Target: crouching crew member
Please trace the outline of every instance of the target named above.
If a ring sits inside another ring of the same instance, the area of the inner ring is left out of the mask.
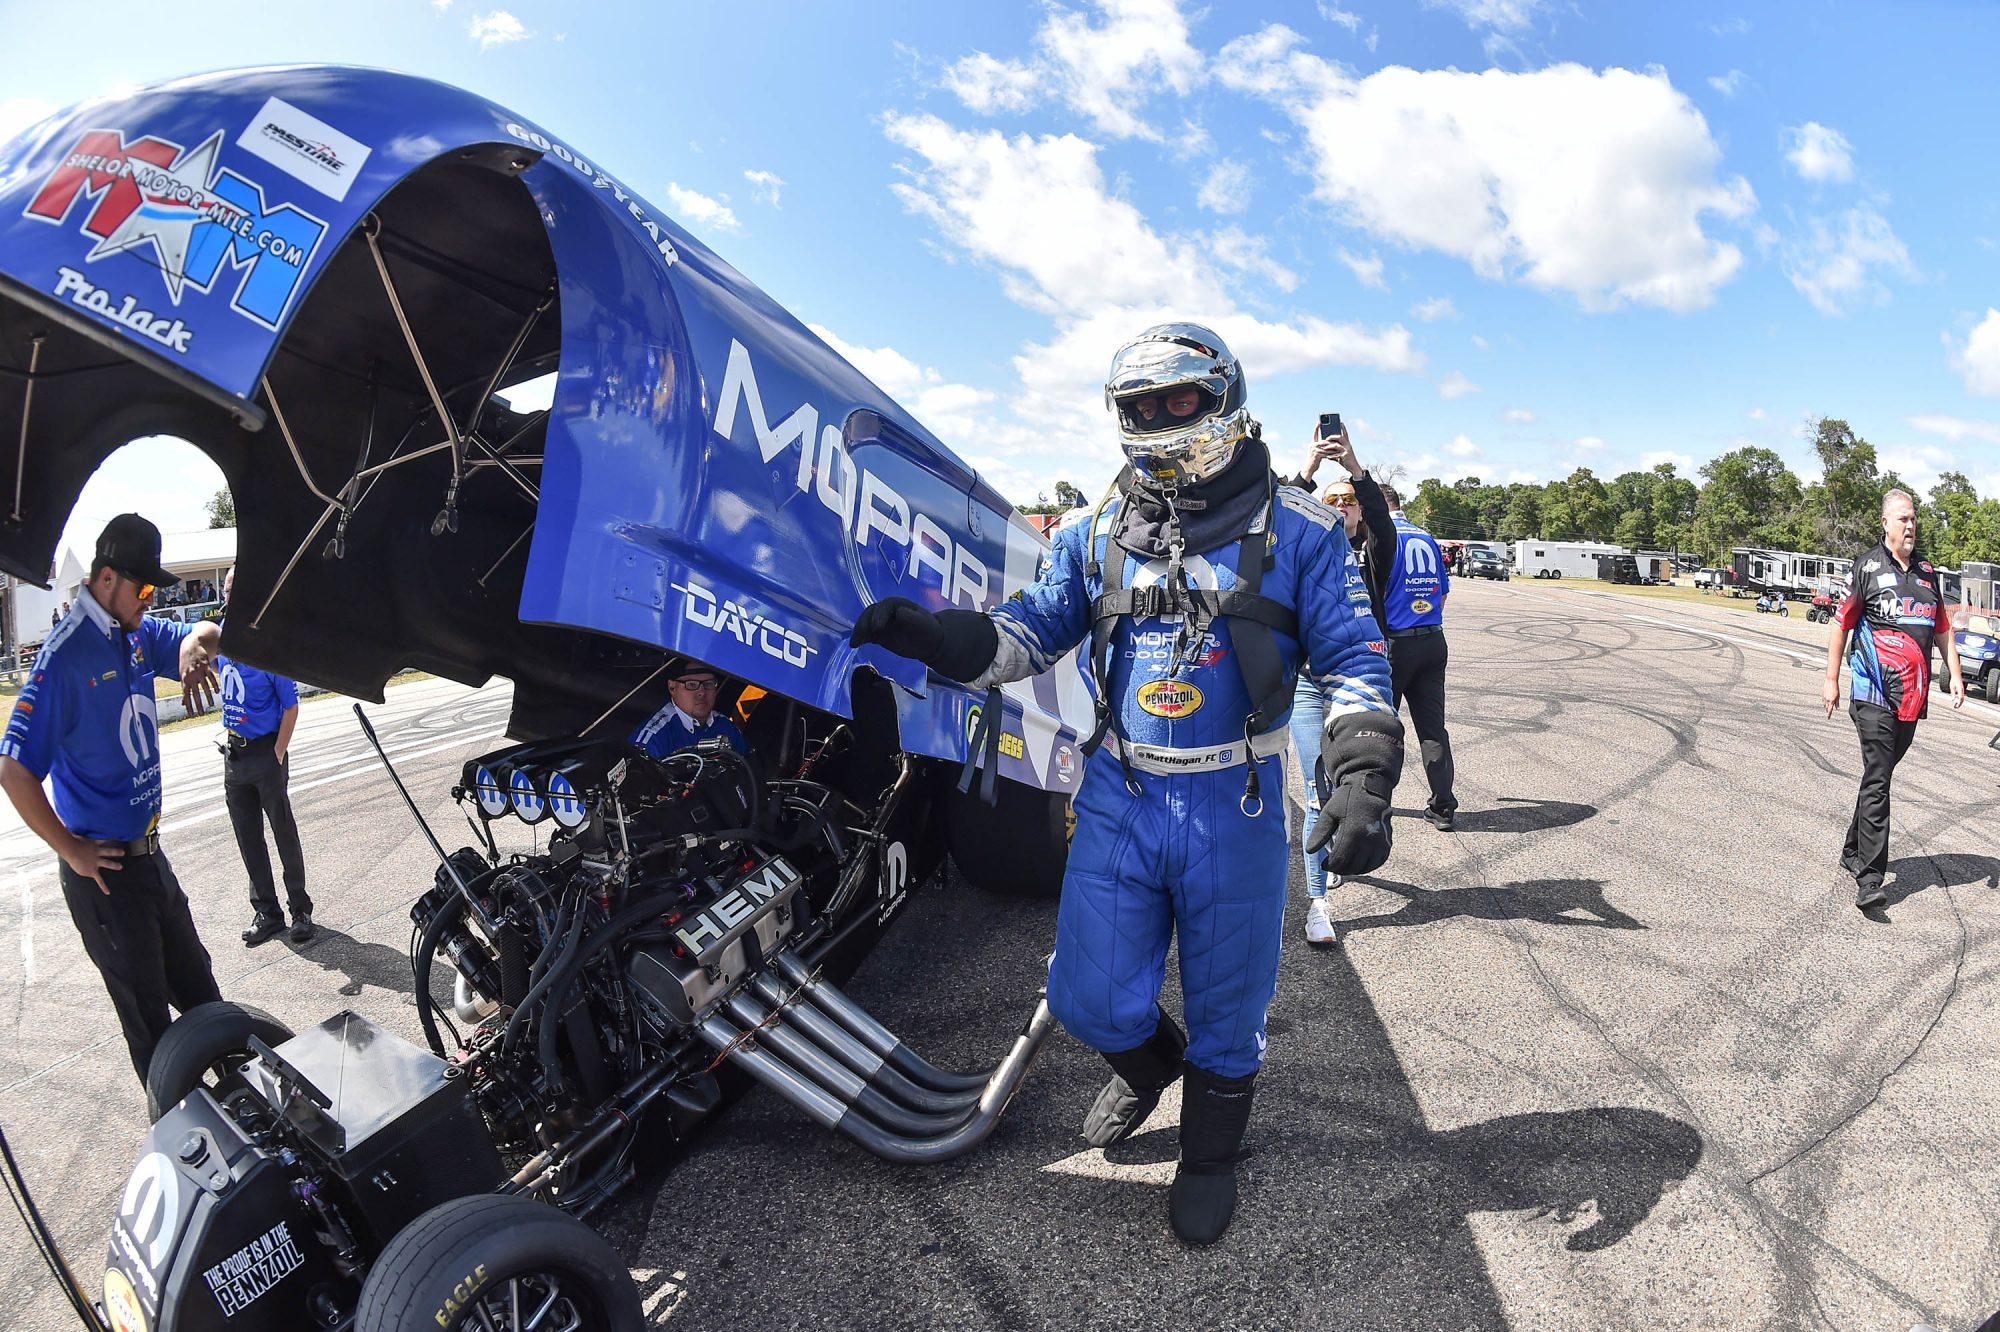
[[[1245,400],[1243,373],[1215,333],[1195,324],[1151,328],[1116,354],[1106,390],[1128,462],[1102,503],[1062,524],[1034,584],[988,613],[928,609],[895,597],[866,608],[852,635],[981,688],[1045,672],[1088,636],[1100,703],[1060,903],[1048,993],[1051,1009],[1073,1035],[1103,1053],[1115,1072],[1083,1122],[1087,1142],[1105,1147],[1132,1134],[1175,1080],[1184,1078],[1179,1163],[1169,1197],[1170,1224],[1183,1241],[1209,1244],[1224,1234],[1236,1204],[1235,1174],[1266,1043],[1265,1016],[1276,982],[1288,862],[1282,752],[1301,659],[1328,690],[1323,769],[1331,790],[1316,833],[1335,873],[1367,873],[1389,854],[1389,799],[1402,763],[1402,733],[1363,589],[1335,515],[1301,491],[1277,485]],[[1177,929],[1187,1034],[1158,1004],[1167,951]]]
[[[217,626],[176,624],[144,613],[155,589],[178,581],[160,565],[161,537],[155,526],[137,514],[122,514],[102,530],[83,594],[44,643],[0,742],[0,783],[25,825],[58,853],[60,885],[88,957],[99,971],[119,1020],[135,1070],[143,1086],[156,1044],[170,1022],[169,1005],[182,1012],[221,997],[184,895],[161,848],[157,828],[161,807],[160,753],[154,691],[156,672],[181,680],[184,701],[197,712],[212,702]],[[41,786],[46,779],[53,789],[53,805]]]
[[[293,680],[223,657],[219,662],[225,743],[225,800],[240,854],[249,877],[253,919],[241,936],[246,946],[257,946],[287,928],[276,898],[269,852],[264,839],[264,824],[267,819],[279,853],[291,923],[289,937],[295,943],[308,942],[315,932],[300,839],[288,792],[288,756],[298,711],[298,694]],[[224,603],[233,591],[234,569],[224,577]]]
[[[669,669],[668,702],[633,732],[629,739],[655,759],[710,739],[724,739],[740,753],[749,754],[748,742],[739,727],[716,707],[722,677],[713,667],[685,659]]]
[[[1380,487],[1394,525],[1394,548],[1390,554],[1382,598],[1397,708],[1407,699],[1431,793],[1424,815],[1433,826],[1448,831],[1454,827],[1457,800],[1454,794],[1455,770],[1445,719],[1445,686],[1449,655],[1442,620],[1450,583],[1442,551],[1434,536],[1406,520],[1397,491],[1387,485]]]

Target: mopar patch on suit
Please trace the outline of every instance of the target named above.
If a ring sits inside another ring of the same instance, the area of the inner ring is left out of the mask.
[[[1197,711],[1202,707],[1203,697],[1201,690],[1191,683],[1173,679],[1163,679],[1148,682],[1137,689],[1136,699],[1142,709],[1152,715],[1169,718],[1184,717]]]

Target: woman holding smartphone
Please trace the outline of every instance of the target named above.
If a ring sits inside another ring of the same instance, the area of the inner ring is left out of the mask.
[[[1332,461],[1344,471],[1329,483],[1321,499],[1340,513],[1345,534],[1356,555],[1374,619],[1386,645],[1382,596],[1389,558],[1378,553],[1372,533],[1394,533],[1389,506],[1377,483],[1361,467],[1337,412],[1322,415],[1304,471],[1287,483],[1311,491],[1315,489],[1314,476],[1321,464]],[[1323,692],[1301,673],[1289,722],[1303,775],[1306,800],[1304,840],[1308,840],[1319,814],[1320,799],[1315,776],[1319,758],[1326,703]],[[1309,945],[1324,947],[1334,945],[1337,936],[1325,896],[1328,886],[1339,887],[1340,875],[1327,875],[1319,856],[1306,855],[1305,872],[1308,902],[1304,934]]]

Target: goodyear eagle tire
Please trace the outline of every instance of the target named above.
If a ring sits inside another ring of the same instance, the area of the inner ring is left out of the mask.
[[[1069,798],[1009,781],[1000,781],[996,806],[987,807],[974,796],[951,789],[945,799],[946,833],[951,856],[962,877],[976,887],[1002,895],[1052,899],[1060,894],[1073,822]]]
[[[237,1083],[238,1071],[252,1056],[246,1041],[251,1035],[274,1047],[295,1035],[284,1023],[258,1008],[220,1000],[195,1007],[174,1020],[158,1042],[146,1078],[149,1116],[155,1122],[201,1085],[220,1092]]]
[[[404,1332],[408,1329],[492,1329],[496,1332],[523,1332],[532,1313],[547,1306],[542,1326],[588,1328],[595,1332],[640,1332],[644,1325],[641,1300],[624,1263],[609,1243],[586,1225],[551,1206],[526,1197],[485,1194],[452,1200],[426,1211],[393,1237],[367,1275],[356,1314],[355,1332]]]

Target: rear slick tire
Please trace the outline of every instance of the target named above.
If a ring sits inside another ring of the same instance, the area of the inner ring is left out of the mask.
[[[451,1200],[423,1213],[392,1238],[369,1271],[355,1316],[355,1332],[405,1332],[409,1329],[492,1329],[496,1332],[522,1332],[528,1315],[545,1305],[567,1320],[556,1324],[606,1332],[644,1332],[642,1302],[624,1262],[606,1240],[582,1222],[549,1205],[518,1195],[483,1194]]]

